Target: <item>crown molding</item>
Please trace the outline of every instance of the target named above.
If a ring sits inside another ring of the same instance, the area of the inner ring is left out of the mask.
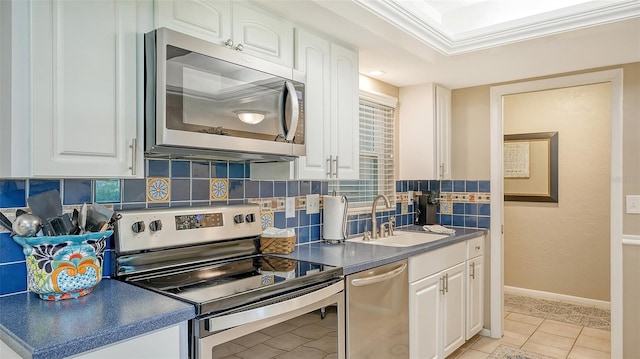
[[[430,21],[428,17],[423,17],[402,5],[401,0],[351,0],[356,4],[411,35],[415,38],[445,55],[455,55],[499,46],[554,34],[640,17],[640,0],[628,0],[594,8],[578,10],[574,13],[554,12],[561,15],[549,15],[532,17],[537,21],[533,23],[526,23],[522,20],[508,22],[501,26],[493,26],[484,31],[471,31],[454,35]]]

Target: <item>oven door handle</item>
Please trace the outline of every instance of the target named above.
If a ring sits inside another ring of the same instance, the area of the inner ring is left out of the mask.
[[[280,302],[249,310],[206,319],[205,325],[205,329],[210,332],[215,332],[220,331],[256,321],[274,317],[285,314],[321,301],[334,295],[344,289],[344,280],[334,284],[298,297]]]

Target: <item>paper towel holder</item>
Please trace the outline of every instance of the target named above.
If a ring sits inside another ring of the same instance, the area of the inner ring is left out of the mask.
[[[348,204],[348,200],[346,196],[342,195],[340,199],[340,202],[345,204],[344,205],[341,229],[341,239],[333,238],[329,239],[325,238],[323,238],[324,241],[331,244],[336,244],[344,242],[344,241],[347,237],[347,224]],[[333,197],[335,197],[335,191],[334,189],[334,193]]]

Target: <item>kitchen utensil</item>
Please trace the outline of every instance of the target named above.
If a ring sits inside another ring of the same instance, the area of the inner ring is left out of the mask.
[[[20,236],[29,237],[34,236],[40,229],[42,225],[41,218],[33,214],[28,213],[24,213],[16,218],[16,219],[12,226],[13,232]]]
[[[73,211],[71,217],[71,221],[73,228],[72,232],[70,233],[75,235],[80,234],[80,229],[78,219],[79,215],[79,211],[77,209],[73,209]]]
[[[111,222],[113,217],[115,213],[114,211],[98,203],[95,203],[90,206],[87,211],[86,226],[85,230],[92,232],[97,232],[104,231],[104,223],[107,223],[107,225]]]
[[[85,204],[84,202],[79,212],[78,219],[78,225],[80,228],[80,234],[84,234],[86,226],[86,221],[88,209],[86,202]]]
[[[8,230],[12,232],[13,232],[12,225],[12,223],[4,214],[0,213],[0,224]]]
[[[50,219],[43,225],[43,232],[45,236],[63,236],[72,233],[74,227],[71,221],[71,217],[68,212],[64,214]]]
[[[63,212],[60,195],[58,190],[51,190],[27,198],[27,202],[32,214],[36,215],[46,222],[48,220],[62,215]]]

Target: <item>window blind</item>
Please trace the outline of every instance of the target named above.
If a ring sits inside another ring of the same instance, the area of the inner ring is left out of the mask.
[[[378,194],[385,194],[393,205],[395,201],[394,158],[393,159],[394,137],[394,115],[395,111],[393,107],[360,97],[359,104],[359,167],[359,180],[338,180],[330,184],[330,193],[334,191],[338,194],[347,196],[350,209],[358,209],[371,208],[372,202]]]

